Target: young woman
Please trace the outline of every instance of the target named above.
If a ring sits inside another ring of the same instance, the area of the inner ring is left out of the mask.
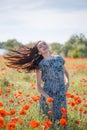
[[[20,48],[17,50],[16,51],[12,50],[12,53],[4,57],[9,60],[8,64],[6,64],[10,67],[16,68],[17,70],[21,70],[20,69],[25,71],[28,72],[35,70],[36,74],[37,82],[37,88],[41,95],[40,102],[40,110],[44,113],[49,117],[48,111],[51,110],[52,112],[52,118],[54,121],[59,120],[61,119],[62,115],[61,108],[67,108],[66,101],[66,93],[68,89],[69,85],[69,76],[67,71],[65,67],[64,66],[65,60],[59,55],[55,56],[51,54],[49,48],[48,44],[44,41],[38,41],[32,48],[26,47],[25,46]],[[53,102],[47,102],[47,100],[50,96],[53,100]],[[42,80],[43,82],[43,88],[42,85]]]

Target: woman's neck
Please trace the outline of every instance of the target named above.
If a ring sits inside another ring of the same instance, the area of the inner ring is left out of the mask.
[[[43,54],[44,59],[52,59],[53,57],[50,53],[50,52]]]

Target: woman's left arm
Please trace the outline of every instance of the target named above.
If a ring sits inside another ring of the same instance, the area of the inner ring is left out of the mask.
[[[65,81],[66,93],[69,87],[69,74],[64,65],[64,75]]]

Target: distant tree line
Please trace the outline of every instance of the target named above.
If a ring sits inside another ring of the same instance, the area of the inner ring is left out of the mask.
[[[78,35],[72,35],[68,41],[63,44],[55,42],[49,44],[51,52],[57,55],[60,54],[63,56],[68,57],[78,58],[87,57],[87,38],[82,34]],[[10,39],[12,40],[8,40],[5,42],[0,42],[0,48],[7,49],[17,49],[22,46],[23,46],[23,44],[19,42],[15,39]],[[26,45],[26,46],[30,46],[34,43],[31,42],[27,44]]]

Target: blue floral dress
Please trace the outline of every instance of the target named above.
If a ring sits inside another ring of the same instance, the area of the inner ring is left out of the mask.
[[[44,59],[43,58],[39,64],[39,67],[42,72],[42,80],[44,84],[43,83],[43,88],[46,93],[51,97],[54,98],[53,105],[53,113],[52,115],[54,120],[59,120],[61,118],[62,114],[60,110],[61,106],[62,107],[66,108],[66,94],[65,90],[64,77],[63,64],[64,66],[65,61],[62,57],[58,55],[59,56],[54,56],[54,58],[48,60]],[[48,116],[49,116],[48,113],[49,109],[44,96],[42,95],[41,94],[40,103],[40,110],[45,114]]]

